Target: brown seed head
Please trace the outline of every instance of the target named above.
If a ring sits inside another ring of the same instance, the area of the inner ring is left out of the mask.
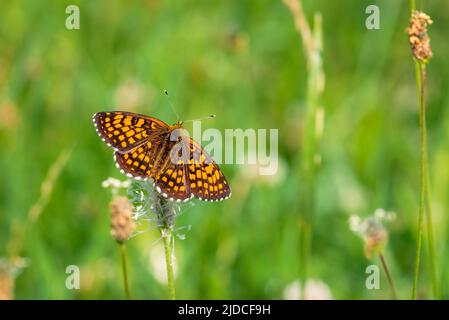
[[[406,30],[408,34],[409,42],[411,46],[413,56],[415,59],[424,63],[428,63],[428,62],[432,56],[432,51],[430,45],[430,39],[427,30],[427,26],[432,24],[433,22],[429,16],[422,12],[414,11],[410,20],[410,26]]]
[[[122,243],[128,239],[131,235],[135,228],[135,224],[132,218],[132,207],[127,198],[119,196],[121,197],[115,197],[110,204],[111,220],[111,235],[117,242]]]
[[[366,221],[365,231],[363,235],[363,239],[365,244],[365,254],[368,259],[372,259],[372,253],[381,252],[383,249],[388,239],[388,232],[380,222],[369,217]]]

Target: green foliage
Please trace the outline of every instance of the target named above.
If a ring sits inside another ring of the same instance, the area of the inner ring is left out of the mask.
[[[118,299],[124,297],[119,252],[109,233],[109,191],[101,187],[101,182],[109,176],[123,178],[113,164],[112,153],[97,136],[91,121],[93,112],[124,109],[151,115],[170,123],[177,121],[163,93],[166,88],[181,118],[188,119],[217,114],[216,119],[203,121],[202,128],[278,128],[282,174],[266,179],[245,176],[246,165],[221,165],[234,191],[229,200],[216,204],[197,202],[177,219],[178,227],[191,225],[191,230],[181,229],[187,239],[176,240],[177,264],[176,294],[178,298],[283,298],[285,288],[299,277],[299,191],[302,185],[297,178],[302,149],[301,141],[307,90],[306,68],[302,46],[290,13],[281,1],[156,1],[29,1],[19,0],[0,3],[0,243],[0,256],[7,256],[7,246],[17,226],[26,222],[28,212],[39,197],[41,184],[54,161],[63,150],[73,147],[69,160],[56,181],[52,195],[38,220],[28,228],[22,253],[30,262],[16,281],[16,297],[24,299]],[[405,32],[409,16],[407,3],[386,0],[376,1],[381,10],[381,30],[366,30],[365,23],[367,1],[305,1],[305,11],[310,21],[314,12],[320,11],[323,19],[323,65],[326,81],[321,103],[325,111],[325,127],[321,144],[322,166],[316,178],[316,203],[308,270],[310,278],[323,280],[329,287],[334,298],[389,298],[388,286],[384,277],[379,291],[365,289],[365,267],[379,260],[368,261],[364,255],[362,242],[348,228],[350,214],[370,215],[377,207],[395,211],[398,218],[388,226],[390,235],[386,253],[399,297],[408,298],[412,283],[419,194],[419,125],[414,68]],[[449,282],[449,252],[443,249],[449,245],[449,112],[449,89],[447,1],[424,2],[424,9],[435,20],[429,31],[434,55],[427,69],[428,144],[437,266],[442,298],[449,299],[449,291],[443,284]],[[157,281],[153,251],[161,246],[158,231],[151,229],[127,242],[128,265],[132,297],[138,299],[166,299],[166,285]],[[70,4],[79,5],[81,13],[81,30],[67,30],[65,8]],[[66,265],[78,265],[81,269],[81,290],[66,290]],[[431,298],[427,253],[424,248],[419,297]]]

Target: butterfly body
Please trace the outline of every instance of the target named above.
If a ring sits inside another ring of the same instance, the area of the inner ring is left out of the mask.
[[[173,201],[186,201],[194,197],[206,201],[217,201],[229,198],[231,191],[228,183],[224,175],[218,166],[199,144],[185,134],[181,122],[169,125],[158,119],[139,114],[119,111],[112,112],[98,112],[92,118],[98,134],[106,144],[114,150],[114,158],[118,169],[129,177],[140,180],[152,179],[156,190],[165,197]]]

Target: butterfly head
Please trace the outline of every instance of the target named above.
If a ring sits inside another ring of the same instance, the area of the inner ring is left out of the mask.
[[[172,129],[176,129],[183,128],[183,121],[178,121],[170,127],[174,128]]]

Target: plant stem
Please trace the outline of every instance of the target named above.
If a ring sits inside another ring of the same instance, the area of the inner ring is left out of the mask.
[[[12,230],[12,235],[7,247],[8,252],[11,260],[13,260],[20,256],[28,230],[39,218],[44,211],[52,196],[55,184],[70,157],[71,154],[74,147],[72,147],[64,150],[60,153],[57,159],[53,162],[48,171],[45,178],[42,183],[40,189],[40,194],[38,199],[29,210],[26,217],[25,223],[17,225],[19,226]]]
[[[126,254],[126,247],[124,243],[121,243],[119,244],[121,259],[122,270],[123,274],[124,286],[126,297],[127,300],[131,300],[131,296],[129,288],[127,271]]]
[[[167,275],[168,291],[170,300],[175,300],[175,291],[173,271],[173,262],[174,248],[172,234],[170,229],[166,228],[167,229],[161,229],[161,232],[164,245],[166,262]]]
[[[424,92],[424,86],[423,84],[425,76],[425,65],[418,62],[416,62],[417,66],[417,78],[419,97],[420,126],[421,135],[420,136],[420,193],[419,204],[418,227],[417,247],[415,261],[415,269],[412,293],[412,299],[417,299],[417,292],[419,275],[422,241],[425,199],[426,185],[426,172],[425,168],[426,152],[426,122],[425,115]]]
[[[437,275],[436,266],[436,262],[434,246],[433,226],[432,217],[431,205],[430,200],[431,199],[430,194],[430,186],[429,169],[427,153],[426,151],[425,158],[426,184],[426,202],[425,200],[426,206],[426,221],[428,240],[428,247],[430,263],[431,271],[432,286],[434,297],[435,299],[439,299],[439,293]]]
[[[415,60],[415,72],[419,99],[421,139],[421,178],[420,201],[420,207],[417,246],[415,271],[412,295],[412,299],[416,299],[418,283],[420,258],[422,235],[423,216],[424,206],[425,206],[427,232],[429,257],[430,262],[432,287],[434,298],[438,299],[439,295],[434,246],[434,242],[432,216],[430,190],[430,179],[428,157],[427,153],[426,128],[425,90],[426,70],[426,64],[419,61]],[[410,14],[412,17],[416,7],[415,0],[410,0]]]
[[[392,299],[396,300],[397,299],[395,287],[393,281],[393,280],[389,271],[389,269],[385,259],[382,253],[383,252],[379,252],[379,256],[381,261],[382,266],[386,275],[388,283],[391,291]]]
[[[416,61],[416,66],[417,80],[419,93],[420,109],[420,113],[422,113],[423,122],[421,130],[424,131],[424,142],[422,148],[422,158],[424,174],[425,209],[426,217],[426,222],[428,241],[428,246],[430,265],[430,269],[432,285],[432,290],[435,298],[438,299],[439,296],[436,267],[436,262],[434,248],[434,240],[433,231],[432,212],[431,207],[429,167],[428,158],[427,143],[425,97],[426,69],[426,65]]]
[[[308,258],[310,249],[311,225],[307,221],[302,218],[300,221],[300,242],[299,246],[300,246],[299,256],[301,264],[299,276],[300,276],[301,288],[301,295],[302,299],[306,300],[306,289],[308,270]]]
[[[299,170],[300,174],[301,186],[299,228],[300,228],[299,249],[299,260],[300,264],[299,275],[303,292],[302,296],[305,297],[304,292],[308,275],[308,267],[310,255],[313,226],[313,219],[316,210],[315,203],[315,190],[316,178],[320,164],[319,144],[321,137],[321,133],[317,129],[323,126],[317,126],[320,99],[323,88],[321,82],[324,76],[322,68],[322,21],[320,13],[314,14],[313,27],[308,22],[304,13],[301,0],[283,0],[284,3],[291,12],[296,28],[301,38],[305,54],[307,69],[307,85],[305,121],[303,137],[302,153]]]

